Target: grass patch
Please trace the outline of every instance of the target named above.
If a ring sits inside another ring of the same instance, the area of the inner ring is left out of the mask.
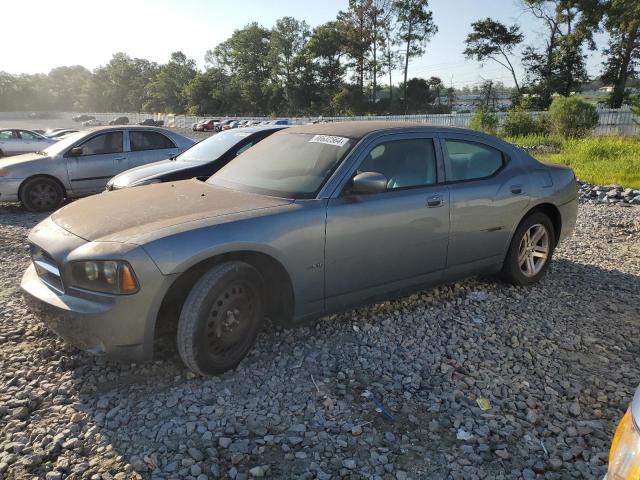
[[[521,147],[531,148],[541,146],[548,146],[559,153],[531,153],[534,157],[541,161],[563,164],[572,167],[579,179],[593,184],[606,185],[615,183],[625,187],[640,188],[640,139],[633,137],[592,137],[580,139],[566,139],[545,135],[532,135],[524,137],[510,137],[505,140]]]

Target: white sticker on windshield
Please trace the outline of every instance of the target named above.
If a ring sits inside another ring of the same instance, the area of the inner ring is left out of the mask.
[[[309,143],[321,143],[335,146],[340,147],[344,146],[349,140],[348,138],[336,136],[326,135],[314,135],[309,141]]]

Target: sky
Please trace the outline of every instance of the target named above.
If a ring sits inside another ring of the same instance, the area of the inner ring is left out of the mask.
[[[46,73],[56,66],[81,65],[93,69],[108,62],[114,52],[124,52],[133,57],[145,58],[160,63],[168,61],[171,52],[181,50],[203,69],[205,52],[228,38],[236,30],[255,20],[265,27],[271,27],[279,17],[290,16],[305,21],[312,27],[334,19],[338,11],[347,9],[348,0],[243,0],[236,2],[216,0],[72,0],[31,0],[27,2],[3,1],[0,40],[5,47],[12,44],[17,48],[3,48],[0,57],[0,70],[12,73]],[[508,86],[513,85],[510,73],[500,65],[490,62],[485,65],[463,58],[464,41],[472,22],[488,16],[508,24],[518,23],[525,35],[525,44],[540,45],[544,30],[539,21],[523,11],[517,0],[430,0],[430,7],[439,30],[428,45],[424,56],[412,60],[409,67],[409,77],[439,76],[447,84],[457,87],[478,85],[484,79],[501,80]],[[589,54],[588,70],[591,76],[599,73],[602,60],[600,52]],[[605,47],[606,37],[601,33],[596,36],[600,51]],[[401,80],[400,72],[394,72],[394,83]],[[521,66],[517,63],[518,77],[522,76]]]

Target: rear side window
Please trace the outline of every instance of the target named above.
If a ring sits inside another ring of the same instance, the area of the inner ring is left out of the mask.
[[[19,130],[20,137],[25,140],[39,140],[40,138],[34,134],[30,132],[22,130],[20,132]]]
[[[175,148],[175,144],[165,136],[157,132],[139,131],[130,131],[129,135],[130,141],[131,151],[139,151],[161,149],[168,149]]]
[[[13,131],[9,130],[5,131],[0,131],[0,140],[11,140],[16,138],[16,137]]]
[[[445,142],[450,170],[448,176],[448,181],[460,181],[478,179],[489,177],[498,171],[504,164],[504,157],[501,151],[487,145],[468,141],[447,139]]]
[[[111,132],[109,133],[101,134],[94,137],[79,146],[82,150],[81,156],[120,153],[123,151],[123,136],[122,132]]]

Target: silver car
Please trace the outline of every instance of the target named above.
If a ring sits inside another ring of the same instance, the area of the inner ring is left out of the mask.
[[[193,140],[168,130],[159,128],[131,126],[133,127],[107,127],[91,129],[72,134],[56,143],[49,142],[38,152],[0,160],[0,201],[20,201],[28,209],[34,211],[49,211],[58,208],[64,199],[81,197],[102,191],[110,178],[125,170],[171,157],[177,155],[194,144]]]
[[[415,124],[370,121],[309,125],[283,129],[242,153],[204,182],[195,179],[117,190],[69,204],[36,226],[29,235],[32,260],[21,281],[27,304],[59,335],[82,349],[132,361],[151,358],[155,339],[164,331],[174,331],[180,356],[188,367],[199,374],[215,374],[236,366],[251,348],[265,315],[286,326],[396,294],[481,273],[500,273],[513,284],[530,285],[540,280],[548,268],[556,245],[574,230],[577,210],[577,188],[573,172],[567,167],[541,164],[524,151],[491,136],[465,130]]]
[[[56,141],[32,131],[23,129],[0,129],[0,158],[2,157],[34,152],[45,149]]]

